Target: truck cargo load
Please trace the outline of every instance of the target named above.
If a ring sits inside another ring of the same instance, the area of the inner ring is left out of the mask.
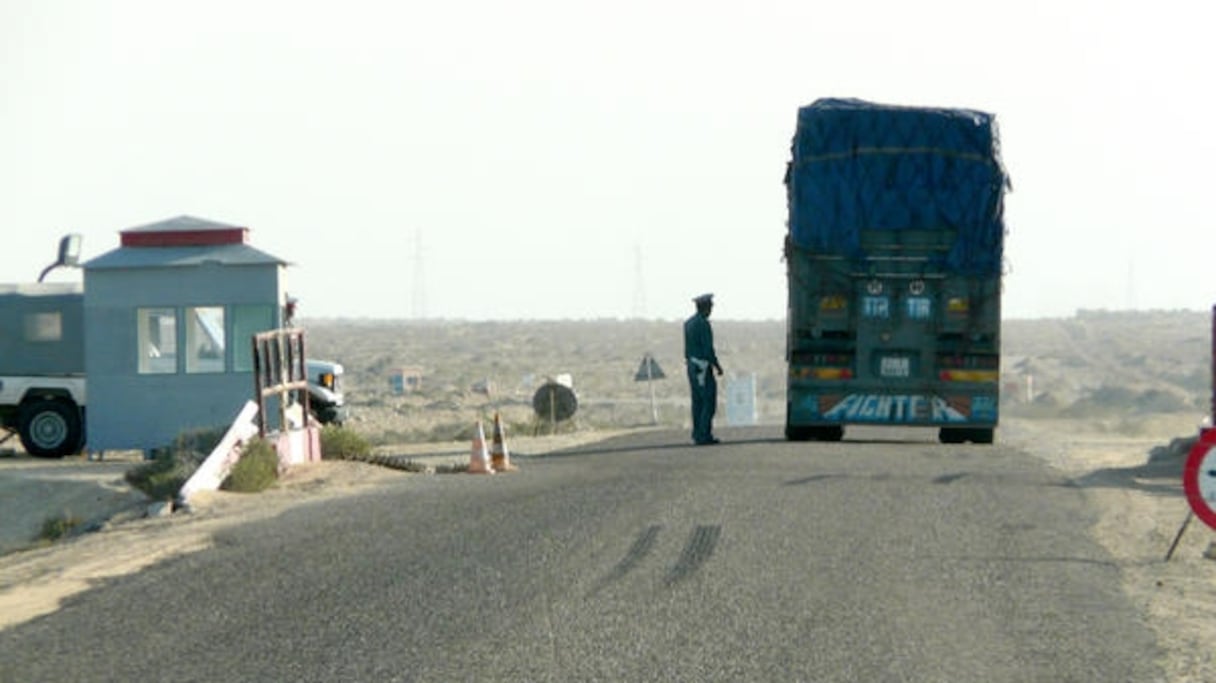
[[[1000,161],[994,116],[973,110],[900,107],[872,104],[856,100],[826,99],[800,109],[788,180],[790,235],[796,247],[857,258],[864,256],[861,238],[864,230],[948,230],[956,233],[948,250],[933,254],[933,265],[961,274],[998,275],[1001,267],[1003,236],[1003,194],[1007,179]]]

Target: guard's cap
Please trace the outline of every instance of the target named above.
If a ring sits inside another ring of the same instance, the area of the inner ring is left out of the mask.
[[[693,298],[692,301],[698,304],[713,303],[713,293],[705,293]]]

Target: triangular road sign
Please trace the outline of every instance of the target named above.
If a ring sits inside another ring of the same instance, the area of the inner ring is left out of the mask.
[[[645,381],[665,378],[665,375],[655,359],[650,353],[645,354],[635,375],[635,381]]]

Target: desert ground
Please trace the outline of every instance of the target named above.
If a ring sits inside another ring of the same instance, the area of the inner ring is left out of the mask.
[[[1000,441],[1017,445],[1068,475],[1101,514],[1092,531],[1122,570],[1125,592],[1158,632],[1162,667],[1170,681],[1216,681],[1216,657],[1209,636],[1216,623],[1216,566],[1211,549],[1216,533],[1195,519],[1187,527],[1170,562],[1163,559],[1190,512],[1181,490],[1181,472],[1187,446],[1211,411],[1211,319],[1207,312],[1166,311],[1125,313],[1083,311],[1067,319],[1005,321]],[[634,429],[687,427],[687,397],[681,357],[680,321],[601,320],[541,322],[306,320],[309,357],[332,359],[346,366],[345,387],[353,415],[347,426],[365,436],[379,451],[434,463],[466,461],[474,422],[502,413],[513,453],[540,455]],[[115,575],[133,572],[168,557],[207,548],[215,531],[329,496],[357,495],[396,476],[430,476],[353,462],[325,462],[289,470],[276,487],[261,494],[208,493],[194,500],[191,513],[148,518],[145,500],[122,481],[121,473],[139,461],[136,454],[115,454],[104,462],[36,460],[19,453],[0,458],[0,630],[55,610],[60,600]],[[718,351],[728,375],[754,375],[758,422],[777,425],[784,419],[784,322],[714,321]],[[555,426],[536,417],[532,399],[544,383],[563,374],[569,375],[579,402],[576,416]],[[51,544],[35,540],[43,520],[70,511],[94,530]],[[645,353],[653,354],[666,376],[651,383],[634,379]],[[420,372],[421,381],[413,390],[397,394],[389,381],[404,368]]]

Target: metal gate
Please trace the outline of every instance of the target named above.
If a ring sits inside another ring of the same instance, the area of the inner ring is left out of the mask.
[[[286,431],[288,423],[287,412],[291,405],[302,401],[303,427],[309,427],[310,411],[305,355],[304,332],[298,329],[277,329],[253,335],[253,365],[255,384],[255,395],[258,405],[257,421],[260,436],[265,438],[267,430],[266,407],[268,397],[278,397],[278,426],[279,431]]]

